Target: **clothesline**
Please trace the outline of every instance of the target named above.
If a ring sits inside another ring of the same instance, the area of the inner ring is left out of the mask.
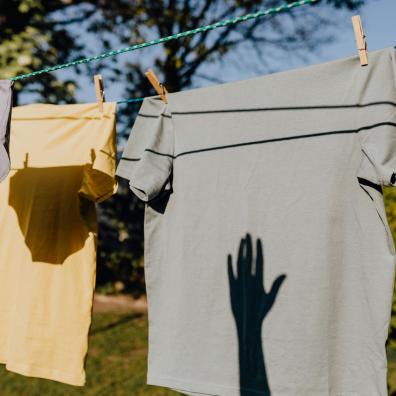
[[[190,30],[142,43],[116,50],[109,51],[95,56],[83,58],[75,61],[57,65],[39,70],[29,73],[20,75],[10,78],[10,80],[17,81],[42,74],[51,72],[95,61],[98,61],[110,57],[119,55],[123,53],[129,52],[154,45],[189,36],[226,26],[270,15],[279,13],[308,4],[312,4],[321,0],[300,0],[291,3],[261,11],[256,12],[218,22]]]
[[[142,98],[134,98],[122,100],[117,101],[116,103],[119,104],[125,104],[129,103],[142,102],[144,99],[144,97],[140,97]]]

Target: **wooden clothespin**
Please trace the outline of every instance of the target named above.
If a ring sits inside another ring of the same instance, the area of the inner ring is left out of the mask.
[[[365,34],[363,28],[360,15],[356,15],[352,17],[352,22],[354,30],[356,42],[357,47],[360,59],[361,66],[365,66],[368,65],[368,60],[367,43]]]
[[[101,75],[99,74],[94,76],[94,80],[95,86],[96,96],[99,108],[99,111],[103,113],[104,109],[103,103],[105,102],[105,99],[103,87],[103,80]]]
[[[164,85],[162,85],[152,69],[148,69],[146,73],[145,74],[157,93],[166,104],[168,103],[168,93]]]

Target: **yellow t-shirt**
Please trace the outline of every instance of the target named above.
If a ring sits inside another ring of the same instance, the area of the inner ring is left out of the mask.
[[[87,351],[96,268],[96,247],[97,229],[95,203],[106,199],[116,192],[115,169],[116,150],[115,143],[115,103],[104,103],[104,113],[99,112],[98,105],[94,104],[58,105],[37,104],[17,107],[12,110],[10,154],[12,169],[8,177],[0,186],[0,362],[5,363],[8,370],[29,376],[46,378],[80,386],[85,384],[84,362]]]

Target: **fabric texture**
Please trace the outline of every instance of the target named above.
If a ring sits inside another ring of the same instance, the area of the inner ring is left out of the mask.
[[[251,396],[387,396],[385,346],[390,318],[395,269],[395,251],[383,204],[382,185],[396,186],[396,74],[394,49],[388,48],[370,54],[368,67],[361,67],[357,56],[247,80],[170,94],[168,106],[157,97],[146,98],[143,103],[117,170],[118,175],[129,180],[131,189],[147,203],[145,213],[145,269],[149,308],[149,343],[148,384],[171,387],[191,395]]]
[[[11,80],[0,80],[0,182],[4,180],[8,174],[10,170],[10,162],[8,154],[9,140],[10,123],[12,104],[12,86],[13,84]]]
[[[96,103],[72,105],[55,105],[37,104],[13,108],[11,131],[11,155],[12,169],[9,176],[0,186],[0,362],[5,363],[8,370],[28,376],[40,377],[78,386],[85,384],[84,362],[87,351],[96,268],[96,248],[97,230],[95,202],[101,202],[115,193],[117,185],[115,179],[115,103],[104,103],[104,113],[100,112]]]

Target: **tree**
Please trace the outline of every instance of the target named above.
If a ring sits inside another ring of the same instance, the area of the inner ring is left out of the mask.
[[[86,18],[93,10],[80,10],[80,18],[69,18],[66,11],[70,6],[69,1],[65,0],[56,1],[34,0],[14,0],[8,1],[0,0],[0,65],[2,78],[8,78],[69,60],[73,57],[82,55],[83,46],[77,44],[71,32],[65,28],[76,24],[82,18]],[[65,102],[70,103],[74,102],[74,93],[77,85],[74,80],[59,81],[55,74],[44,74],[39,78],[22,83],[18,81],[15,85],[14,96],[14,102],[18,103],[19,93],[23,86],[24,93],[37,94],[48,102],[53,103]],[[62,12],[67,17],[57,21],[51,16],[58,12]]]
[[[387,218],[393,237],[395,245],[396,243],[396,193],[393,187],[386,187],[382,190],[384,190],[384,198],[386,203],[386,210]],[[389,331],[389,337],[387,341],[390,346],[394,348],[396,345],[396,293],[393,297],[392,310],[392,318]]]

